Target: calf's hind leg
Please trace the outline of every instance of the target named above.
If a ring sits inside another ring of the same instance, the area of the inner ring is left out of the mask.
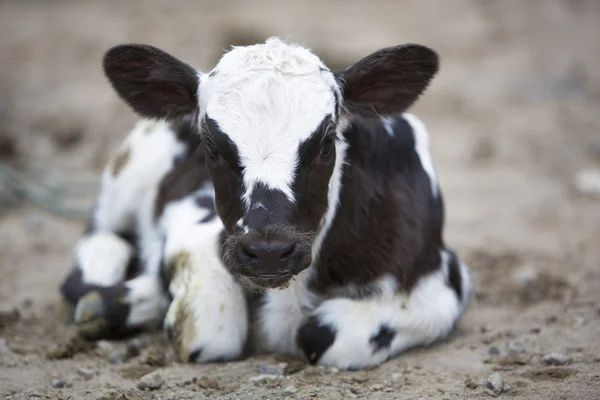
[[[146,209],[153,205],[159,183],[172,167],[175,157],[184,150],[172,128],[167,123],[141,120],[135,126],[103,171],[99,195],[87,233],[80,239],[75,249],[75,265],[61,286],[62,295],[74,309],[74,320],[84,335],[95,338],[121,335],[145,326],[160,322],[166,308],[167,299],[161,286],[159,274],[159,260],[150,260],[138,251],[138,240],[149,235],[140,228],[140,209],[151,215]],[[155,251],[161,252],[160,243],[152,242]]]

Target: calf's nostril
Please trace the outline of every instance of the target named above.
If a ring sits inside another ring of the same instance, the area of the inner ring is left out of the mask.
[[[296,244],[295,243],[291,243],[287,246],[288,247],[283,249],[283,253],[281,255],[281,259],[285,259],[289,257],[294,253],[296,248]]]
[[[257,256],[249,246],[243,245],[241,247],[241,251],[244,256],[249,259],[255,259],[259,258]]]

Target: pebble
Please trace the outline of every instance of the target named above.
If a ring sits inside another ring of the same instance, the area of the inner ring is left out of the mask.
[[[576,175],[574,184],[578,191],[584,195],[600,199],[600,169],[594,168],[580,170]]]
[[[283,375],[287,364],[283,363],[279,364],[260,364],[259,367],[259,371],[261,374],[270,375]]]
[[[100,340],[96,342],[96,346],[99,351],[106,356],[110,355],[114,350],[114,346],[108,341],[104,340]]]
[[[500,350],[500,348],[496,346],[490,346],[488,350],[488,354],[496,356],[502,355],[500,354],[504,353]]]
[[[157,372],[153,372],[143,376],[138,382],[137,387],[141,390],[156,390],[160,388],[165,382],[164,378]]]
[[[381,384],[374,384],[370,386],[369,389],[373,391],[378,391],[382,390],[385,386]]]
[[[292,385],[290,385],[285,388],[283,392],[286,395],[290,395],[295,394],[298,390],[297,388]]]
[[[82,368],[81,367],[77,369],[77,372],[78,374],[86,379],[90,379],[95,375],[95,371],[92,369],[90,369]]]
[[[127,357],[127,353],[122,351],[113,351],[107,358],[108,362],[112,364],[118,364],[125,361]]]
[[[52,387],[55,388],[65,388],[70,386],[70,385],[66,380],[62,379],[52,379],[51,384]]]
[[[500,374],[496,373],[489,375],[487,380],[486,387],[491,390],[494,394],[498,395],[502,393],[503,388],[504,384],[503,383],[503,379]]]
[[[545,355],[543,358],[543,362],[547,365],[565,365],[570,363],[571,362],[571,358],[563,354],[559,353],[552,353]]]
[[[522,354],[527,352],[524,346],[521,344],[517,342],[512,341],[507,344],[507,350],[512,353]]]
[[[255,376],[248,379],[249,382],[269,382],[278,380],[281,376],[282,375],[266,374],[260,374],[262,375]]]
[[[392,379],[395,380],[400,379],[402,377],[402,373],[393,373],[391,376]]]

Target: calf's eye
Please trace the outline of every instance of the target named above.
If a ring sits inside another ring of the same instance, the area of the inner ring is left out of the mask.
[[[321,150],[321,157],[326,158],[330,156],[333,152],[335,145],[335,143],[333,137],[329,136],[328,136],[323,140]]]
[[[208,153],[208,154],[212,160],[217,160],[220,156],[219,152],[216,147],[212,143],[208,142],[206,144],[206,149]]]

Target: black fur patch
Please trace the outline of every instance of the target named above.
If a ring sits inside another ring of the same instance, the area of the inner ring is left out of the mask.
[[[373,335],[368,341],[373,345],[374,350],[373,351],[374,353],[386,348],[389,348],[396,334],[396,330],[392,328],[385,324],[382,324],[379,329],[378,332]]]
[[[298,330],[296,341],[298,346],[301,350],[310,364],[316,364],[322,356],[329,348],[334,343],[336,335],[336,330],[333,328],[320,322],[319,318],[316,316],[310,316]]]
[[[130,310],[130,305],[126,303],[122,300],[127,294],[127,290],[122,282],[113,286],[104,287],[96,285],[85,284],[82,280],[82,271],[79,267],[75,267],[66,278],[60,288],[61,294],[71,305],[76,306],[81,297],[92,291],[97,291],[102,301],[103,309],[103,315],[97,316],[105,319],[106,324],[103,330],[91,332],[86,337],[90,339],[107,338],[114,338],[129,334],[133,332],[133,330],[125,326]]]
[[[194,362],[201,356],[203,349],[202,347],[195,350],[190,353],[188,361],[190,362]]]
[[[344,135],[348,145],[343,173],[338,211],[323,244],[316,275],[311,288],[319,293],[329,293],[333,288],[351,285],[363,287],[387,274],[396,277],[400,289],[410,291],[420,277],[439,269],[441,260],[440,251],[443,246],[441,234],[443,221],[443,204],[440,198],[432,197],[430,179],[422,167],[415,146],[414,133],[410,124],[401,116],[395,116],[392,124],[393,134],[389,135],[380,119],[354,118]]]
[[[449,256],[448,267],[448,283],[450,287],[454,290],[459,300],[463,301],[462,296],[462,281],[461,279],[459,262],[454,252],[450,250],[446,250]]]

